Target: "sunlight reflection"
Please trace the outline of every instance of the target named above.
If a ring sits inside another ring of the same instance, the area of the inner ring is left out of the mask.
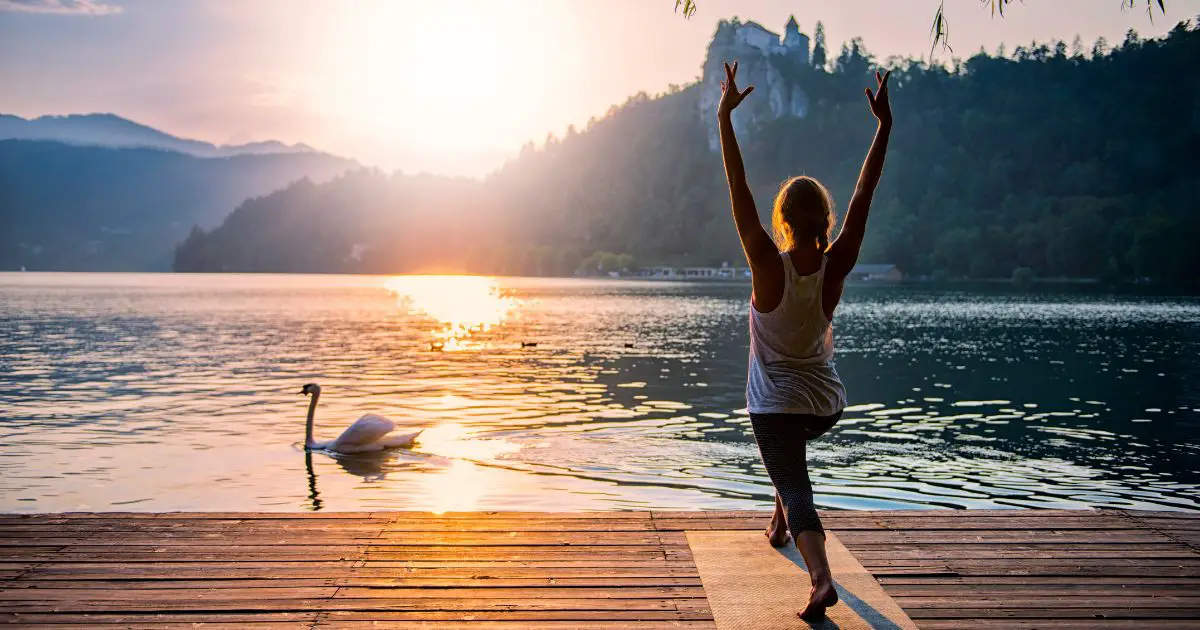
[[[521,446],[503,439],[472,437],[476,434],[463,425],[456,423],[451,423],[431,427],[422,433],[420,441],[420,451],[449,458],[485,461],[520,450]]]
[[[429,453],[451,458],[449,467],[440,472],[422,475],[421,482],[430,501],[431,510],[436,513],[455,511],[472,511],[478,509],[480,499],[497,489],[499,471],[476,463],[520,450],[520,446],[501,439],[485,439],[473,437],[474,432],[461,424],[453,423],[430,428],[422,435],[421,450]]]
[[[455,460],[446,472],[424,476],[421,481],[426,487],[426,494],[430,497],[431,511],[436,514],[454,511],[476,511],[479,499],[490,484],[488,471],[469,461]]]
[[[398,304],[408,312],[423,314],[439,322],[443,326],[430,332],[438,348],[444,350],[456,350],[479,346],[468,341],[471,335],[488,330],[506,320],[519,303],[516,299],[502,294],[498,283],[494,278],[479,276],[397,276],[386,281],[384,287],[398,297]]]

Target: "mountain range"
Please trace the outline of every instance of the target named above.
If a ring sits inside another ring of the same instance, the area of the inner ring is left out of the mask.
[[[0,114],[0,139],[55,141],[74,145],[119,148],[152,148],[178,152],[199,157],[228,157],[232,156],[285,153],[317,153],[315,149],[303,144],[288,145],[274,140],[236,145],[218,145],[191,139],[181,138],[110,113],[49,115],[28,119],[13,115]]]
[[[272,141],[225,147],[176,136],[111,114],[91,114],[29,118],[0,114],[0,269],[83,271],[169,271],[174,247],[194,225],[215,227],[243,200],[267,194],[299,180],[326,181],[361,165],[352,160],[320,152],[302,144],[288,145]]]

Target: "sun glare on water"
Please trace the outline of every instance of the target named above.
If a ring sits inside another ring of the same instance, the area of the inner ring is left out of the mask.
[[[431,331],[431,343],[437,343],[442,350],[458,350],[479,346],[471,340],[472,335],[485,332],[507,320],[520,303],[517,299],[503,294],[498,282],[493,278],[478,276],[397,276],[386,281],[385,288],[396,296],[400,307],[410,313],[424,316],[436,321],[437,325]]]
[[[421,449],[425,453],[449,459],[448,467],[436,473],[423,475],[420,480],[423,494],[429,498],[430,508],[435,514],[451,511],[469,511],[478,509],[480,499],[487,495],[512,490],[512,484],[526,482],[489,464],[504,455],[520,450],[520,446],[506,440],[480,438],[473,431],[457,422],[431,427],[422,434]]]

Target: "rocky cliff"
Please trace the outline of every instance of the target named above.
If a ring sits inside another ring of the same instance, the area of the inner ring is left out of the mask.
[[[755,86],[755,92],[734,114],[735,126],[741,130],[756,123],[788,116],[802,118],[807,114],[809,99],[802,84],[800,68],[810,68],[808,37],[800,32],[793,18],[788,22],[786,35],[782,41],[779,35],[754,22],[734,21],[721,21],[709,46],[704,64],[698,108],[701,116],[707,122],[709,149],[718,150],[719,143],[715,114],[720,97],[720,84],[724,79],[723,62],[739,62],[738,82],[740,87]]]

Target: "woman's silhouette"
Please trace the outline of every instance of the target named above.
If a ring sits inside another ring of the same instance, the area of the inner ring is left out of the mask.
[[[808,604],[800,614],[806,620],[818,619],[838,600],[825,552],[825,535],[815,507],[806,461],[806,442],[826,433],[840,418],[846,403],[845,389],[831,361],[833,354],[832,320],[843,291],[844,280],[855,265],[864,236],[872,196],[880,178],[892,123],[888,94],[888,75],[876,73],[877,93],[866,90],[867,100],[879,124],[837,239],[830,243],[834,219],[832,198],[823,185],[807,175],[791,178],[779,190],[772,213],[773,240],[762,225],[748,184],[730,115],[754,87],[739,91],[735,83],[737,62],[732,67],[725,63],[726,79],[718,109],[720,139],[737,231],[751,269],[753,286],[750,313],[750,351],[747,386],[747,409],[764,464],[776,490],[775,512],[767,534],[772,546],[786,545],[789,529],[810,572],[812,587]]]

